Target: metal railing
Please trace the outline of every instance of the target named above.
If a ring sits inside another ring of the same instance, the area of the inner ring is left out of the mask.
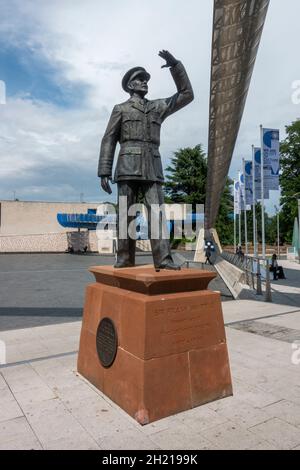
[[[255,294],[259,296],[263,295],[263,290],[262,286],[264,282],[265,290],[264,294],[266,302],[272,302],[271,286],[270,275],[270,264],[269,260],[257,257],[238,254],[223,251],[221,255],[223,259],[237,267],[242,270],[245,274],[245,283],[257,293]]]

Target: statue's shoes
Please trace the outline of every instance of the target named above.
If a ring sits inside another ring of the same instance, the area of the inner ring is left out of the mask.
[[[125,268],[134,267],[134,264],[130,263],[127,263],[117,262],[114,264],[114,268],[118,269],[121,268]]]
[[[164,269],[169,270],[181,270],[181,268],[178,264],[177,266],[173,261],[167,261],[167,262],[160,264],[162,265],[156,266],[155,265],[155,269],[156,271]]]

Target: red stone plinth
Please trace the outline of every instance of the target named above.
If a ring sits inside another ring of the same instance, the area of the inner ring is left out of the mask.
[[[108,266],[90,268],[96,279],[96,283],[87,286],[78,362],[78,371],[87,379],[140,423],[145,424],[199,405],[232,395],[232,388],[224,325],[220,298],[220,294],[207,290],[208,283],[215,277],[214,273],[191,269],[183,269],[179,271],[164,271],[156,272],[152,266],[118,269]],[[96,347],[96,334],[99,323],[104,316],[110,318],[116,327],[118,338],[118,350],[113,364],[108,368],[101,366]]]

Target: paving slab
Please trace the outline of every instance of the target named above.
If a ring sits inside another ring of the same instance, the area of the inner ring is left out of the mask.
[[[39,449],[42,447],[40,442],[36,435],[29,424],[25,417],[20,417],[12,419],[5,421],[0,423],[0,448],[3,449]]]
[[[0,390],[0,422],[14,419],[23,416],[23,412],[19,404],[16,400],[14,396],[7,386],[4,388],[3,386]]]
[[[286,400],[282,400],[278,402],[270,405],[269,405],[264,408],[265,413],[273,417],[277,417],[286,422],[295,426],[300,427],[300,406],[290,401]]]
[[[249,447],[255,448],[256,445],[261,444],[263,438],[257,434],[250,431],[241,426],[229,421],[225,424],[221,424],[205,431],[206,440],[207,439],[219,448],[223,450],[245,450],[251,448]]]
[[[193,432],[190,427],[182,423],[174,423],[167,429],[158,432],[151,435],[151,439],[159,448],[164,449],[177,450],[175,449],[196,450],[204,450],[213,449],[214,444],[207,439],[204,435],[199,432]]]
[[[300,429],[278,418],[274,418],[269,420],[264,423],[259,424],[251,428],[251,432],[273,445],[278,449],[283,450],[289,450],[294,448],[300,445]]]

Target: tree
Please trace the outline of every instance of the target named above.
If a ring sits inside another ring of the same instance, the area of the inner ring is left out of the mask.
[[[207,171],[207,158],[200,144],[192,148],[188,147],[179,150],[175,152],[170,164],[166,169],[167,174],[165,186],[166,202],[193,204],[193,210],[195,210],[197,204],[205,204]],[[233,197],[230,188],[232,182],[228,177],[221,201],[218,218],[216,224],[221,243],[226,244],[233,244]]]
[[[281,158],[281,169],[282,171],[280,176],[281,194],[281,200],[282,210],[280,216],[280,224],[282,232],[286,241],[291,242],[293,234],[294,219],[297,217],[297,199],[300,199],[300,120],[296,120],[290,126],[286,126],[287,137],[281,144],[280,148]]]
[[[234,216],[233,199],[232,195],[231,186],[233,185],[233,181],[227,177],[227,182],[221,198],[219,211],[216,223],[216,229],[218,233],[221,243],[225,245],[232,245],[234,240],[234,234],[233,236],[234,226],[233,218]]]
[[[207,171],[207,162],[206,157],[201,145],[198,145],[193,148],[184,148],[175,152],[170,165],[165,169],[168,174],[164,189],[168,200],[171,202],[178,203],[182,202],[192,204],[194,209],[196,204],[204,204],[205,200],[206,181]]]
[[[265,219],[266,225],[266,243],[270,244],[271,245],[277,245],[278,240],[277,227],[277,215],[271,216],[267,215]]]

